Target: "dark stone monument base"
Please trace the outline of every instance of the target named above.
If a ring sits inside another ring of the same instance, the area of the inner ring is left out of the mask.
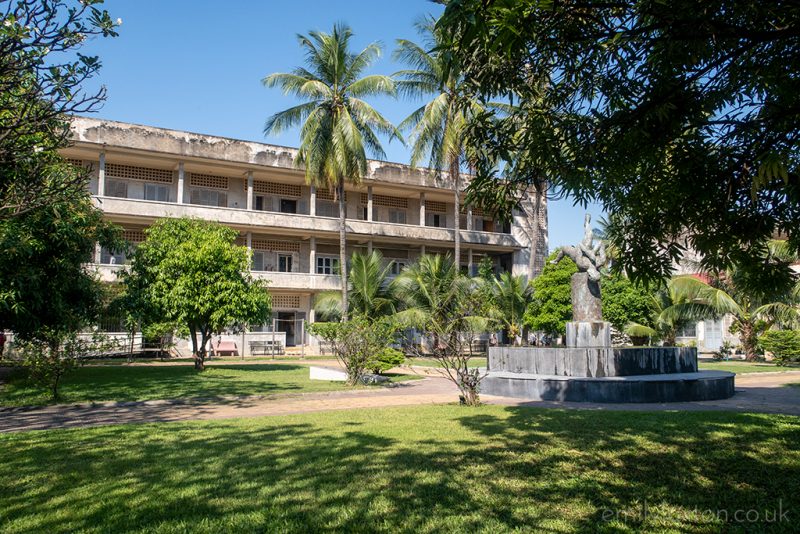
[[[730,398],[734,393],[734,373],[719,371],[702,371],[693,373],[594,378],[534,375],[502,372],[490,372],[481,383],[481,393],[485,394],[541,401],[594,402],[599,403],[659,403],[716,400]]]
[[[534,400],[623,403],[672,402],[725,399],[734,395],[734,374],[721,371],[698,371],[696,349],[688,347],[550,348],[527,347],[490,347],[489,352],[489,372],[481,384],[481,393]]]
[[[568,348],[611,347],[611,323],[602,321],[573,321],[566,323],[566,337],[565,344]]]

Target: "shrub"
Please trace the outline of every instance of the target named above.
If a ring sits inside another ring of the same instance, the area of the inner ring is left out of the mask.
[[[791,363],[800,362],[800,331],[794,330],[770,330],[763,333],[759,338],[759,346],[764,350],[773,354],[774,361],[779,365],[784,365]]]
[[[363,316],[358,315],[345,322],[332,323],[314,323],[309,328],[310,333],[321,338],[330,344],[337,359],[345,368],[348,376],[348,385],[354,385],[360,382],[367,369],[371,369],[376,354],[381,354],[394,340],[397,330],[397,325],[390,321],[385,319],[371,321]]]
[[[374,373],[379,374],[404,363],[405,359],[404,354],[400,351],[391,347],[387,347],[376,354],[369,367]]]
[[[728,341],[724,341],[718,350],[712,353],[712,358],[717,361],[728,360],[730,359],[733,353],[734,346]]]

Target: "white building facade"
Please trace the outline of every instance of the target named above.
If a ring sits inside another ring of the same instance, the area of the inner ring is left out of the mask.
[[[216,221],[239,231],[240,243],[251,249],[253,276],[268,280],[276,328],[287,346],[313,344],[304,327],[314,320],[313,299],[319,292],[341,288],[338,274],[339,234],[338,206],[331,192],[306,185],[303,171],[295,167],[296,149],[239,140],[91,118],[74,118],[73,123],[73,145],[62,152],[67,159],[91,170],[89,188],[95,202],[108,219],[123,227],[125,237],[134,245],[144,239],[144,229],[162,217],[190,217]],[[547,200],[541,197],[538,219],[533,220],[533,198],[527,199],[506,225],[488,214],[468,206],[456,215],[450,179],[425,169],[414,169],[402,164],[370,161],[368,174],[359,186],[346,185],[348,257],[357,251],[379,250],[396,274],[423,254],[453,254],[456,220],[460,229],[462,267],[474,273],[480,261],[488,257],[498,272],[509,271],[516,275],[534,276],[542,269],[548,252]],[[103,281],[114,282],[127,260],[124,255],[97,248],[93,264]],[[255,330],[271,330],[271,322]]]

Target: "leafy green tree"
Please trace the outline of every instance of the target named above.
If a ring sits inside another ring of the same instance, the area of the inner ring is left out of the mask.
[[[414,328],[422,334],[424,343],[412,346],[411,350],[419,356],[431,354],[440,364],[446,377],[460,389],[462,402],[470,407],[480,403],[479,395],[480,383],[485,375],[481,370],[468,366],[474,341],[487,332],[491,322],[489,318],[477,315],[473,299],[476,287],[474,281],[462,274],[450,256],[433,255],[423,255],[417,262],[409,266],[395,280],[394,289],[402,309],[394,316],[396,321],[408,328]]]
[[[413,98],[431,98],[427,103],[416,110],[398,126],[402,130],[411,129],[411,165],[415,166],[424,159],[428,159],[431,167],[437,170],[447,169],[449,176],[453,183],[455,212],[455,242],[454,257],[460,262],[460,222],[461,168],[465,158],[465,134],[469,116],[482,110],[477,101],[466,98],[463,76],[457,63],[447,51],[451,43],[446,34],[435,30],[433,19],[426,18],[416,25],[424,40],[422,46],[403,38],[397,41],[398,48],[394,53],[394,57],[412,68],[394,73],[397,88],[400,93]]]
[[[524,324],[535,331],[542,331],[555,337],[566,333],[566,323],[572,319],[571,291],[571,276],[577,272],[577,267],[571,259],[565,257],[557,265],[548,262],[555,259],[556,253],[552,253],[541,274],[532,281],[533,295],[532,300],[523,318]]]
[[[469,187],[490,198],[497,189],[496,168],[511,167],[507,178],[525,185],[544,176],[557,192],[570,194],[579,202],[599,201],[612,216],[609,233],[624,268],[631,276],[659,281],[670,276],[676,261],[688,247],[701,254],[704,270],[718,272],[736,264],[763,287],[791,286],[789,270],[766,268],[758,256],[775,233],[787,234],[792,248],[800,251],[800,175],[797,156],[800,141],[799,80],[790,74],[800,69],[800,6],[790,1],[754,2],[747,0],[709,0],[699,9],[696,0],[634,0],[623,2],[581,2],[457,0],[449,2],[436,28],[453,39],[447,51],[458,62],[472,92],[485,101],[506,95],[518,108],[500,117],[489,110],[472,121],[468,143],[475,147],[476,178]],[[497,207],[509,209],[514,204],[500,199]]]
[[[609,322],[618,330],[622,332],[629,323],[633,322],[652,327],[653,305],[652,292],[645,286],[635,286],[625,275],[616,273],[603,279],[601,285],[603,319]]]
[[[5,2],[0,12],[0,138],[0,221],[20,216],[30,211],[62,202],[67,198],[78,199],[86,195],[86,174],[66,170],[57,151],[70,143],[69,114],[90,112],[106,98],[103,86],[93,92],[85,89],[86,82],[97,74],[101,66],[99,58],[79,53],[85,43],[95,36],[117,36],[116,28],[122,21],[114,22],[106,11],[99,8],[102,0],[16,0]]]
[[[393,314],[395,310],[395,300],[390,287],[390,277],[392,262],[385,265],[382,254],[376,249],[370,254],[354,253],[351,258],[351,265],[348,279],[349,311],[348,315],[359,315],[371,320],[380,317]],[[319,295],[315,302],[315,310],[321,318],[327,320],[338,319],[342,317],[342,304],[341,295],[337,292],[324,292]]]
[[[0,222],[0,281],[0,328],[13,330],[21,339],[61,340],[66,333],[80,330],[96,320],[103,306],[103,289],[92,273],[84,265],[91,261],[97,241],[112,248],[122,247],[119,229],[103,220],[101,212],[92,206],[88,196],[81,198],[60,199],[46,208],[32,209]],[[68,164],[61,163],[63,173],[73,172]]]
[[[210,221],[181,218],[177,219],[161,219],[146,230],[146,240],[137,247],[129,271],[122,275],[133,306],[142,306],[153,322],[167,322],[183,324],[188,328],[197,370],[204,370],[206,355],[206,346],[213,333],[236,324],[263,323],[270,313],[271,301],[265,284],[251,277],[249,268],[250,260],[247,248],[235,244],[238,233],[234,230]]]
[[[363,381],[366,371],[375,368],[381,368],[380,359],[382,355],[391,358],[391,353],[386,353],[389,345],[393,343],[398,329],[398,324],[389,318],[370,319],[360,315],[354,315],[349,319],[336,323],[330,322],[326,323],[320,322],[312,324],[309,329],[312,334],[321,338],[330,344],[333,352],[346,371],[349,385],[355,385]]]
[[[381,55],[381,46],[374,42],[355,55],[350,50],[351,29],[342,24],[336,24],[331,34],[315,31],[297,37],[305,55],[306,68],[299,67],[290,73],[273,73],[262,81],[266,87],[280,87],[285,94],[291,94],[305,102],[273,115],[266,121],[264,134],[278,133],[301,124],[301,136],[296,165],[304,167],[307,183],[335,190],[338,197],[340,225],[340,268],[343,309],[348,310],[346,239],[346,214],[345,181],[358,185],[367,173],[367,152],[380,159],[386,158],[377,133],[400,138],[400,134],[389,121],[363,100],[366,96],[395,95],[394,81],[389,77],[381,75],[360,76]]]
[[[788,363],[793,363],[800,362],[800,331],[794,330],[768,330],[759,336],[758,341],[760,348],[773,354],[774,359],[778,365],[785,365]]]

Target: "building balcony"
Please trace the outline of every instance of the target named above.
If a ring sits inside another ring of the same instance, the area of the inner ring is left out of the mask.
[[[189,217],[216,221],[246,231],[267,232],[271,229],[283,235],[329,237],[338,239],[339,222],[336,218],[251,210],[222,207],[213,207],[188,204],[96,196],[94,200],[97,206],[116,221],[140,224],[166,217]],[[369,239],[377,238],[405,243],[414,242],[433,245],[451,246],[455,236],[455,229],[415,225],[347,219],[347,232],[351,237]],[[506,252],[524,248],[511,234],[463,230],[459,232],[464,245],[477,245],[493,247]]]
[[[320,291],[337,290],[341,288],[339,275],[328,275],[293,272],[280,272],[252,271],[253,278],[269,281],[267,288],[285,290],[303,290],[315,292]],[[97,274],[101,282],[114,282],[119,281],[119,274],[128,266],[117,264],[100,264],[95,263],[87,265],[89,269]]]

